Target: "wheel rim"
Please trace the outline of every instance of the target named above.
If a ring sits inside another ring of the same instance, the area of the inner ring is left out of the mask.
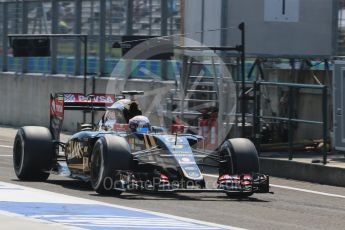
[[[23,150],[24,149],[23,144],[20,138],[17,138],[14,147],[14,152],[13,159],[15,171],[18,172],[16,173],[20,172],[22,167],[24,155]]]

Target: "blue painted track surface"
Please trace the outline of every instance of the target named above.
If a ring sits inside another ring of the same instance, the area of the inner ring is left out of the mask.
[[[148,213],[103,205],[93,204],[80,204],[58,203],[21,202],[0,202],[0,210],[23,215],[25,216],[66,225],[88,229],[137,229],[221,229],[221,228],[176,219],[169,217],[165,217]]]

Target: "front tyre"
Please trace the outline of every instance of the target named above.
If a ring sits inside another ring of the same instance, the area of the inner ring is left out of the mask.
[[[219,175],[230,174],[237,174],[237,175],[249,173],[259,173],[260,170],[258,153],[253,143],[249,139],[241,138],[230,139],[225,141],[222,145],[219,153],[223,163],[219,168]],[[226,193],[230,197],[237,198],[241,198],[250,196],[254,193]]]
[[[259,160],[258,154],[256,148],[252,142],[248,139],[242,138],[232,138],[234,139],[229,139],[224,142],[221,147],[219,153],[221,158],[225,164],[220,166],[220,174],[226,174],[224,173],[233,174],[257,173],[260,171]]]
[[[93,188],[97,193],[105,195],[120,195],[123,191],[115,190],[114,188],[116,181],[116,172],[120,170],[126,171],[131,169],[132,156],[130,152],[129,146],[127,142],[124,138],[116,136],[109,135],[105,135],[97,140],[94,146],[93,151],[91,157],[91,170],[90,172],[91,184]]]
[[[49,176],[49,170],[51,169],[53,160],[54,152],[54,145],[52,140],[52,136],[48,128],[42,127],[30,126],[26,126],[19,129],[15,137],[13,151],[13,160],[14,170],[16,175],[19,180],[28,181],[45,181]]]

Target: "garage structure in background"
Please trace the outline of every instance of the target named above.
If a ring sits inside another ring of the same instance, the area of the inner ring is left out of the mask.
[[[335,0],[245,0],[238,1],[234,0],[189,0],[185,1],[183,17],[184,23],[184,33],[191,34],[191,38],[195,39],[204,44],[213,46],[218,45],[226,45],[231,46],[239,43],[240,37],[231,29],[243,21],[246,25],[246,53],[253,56],[286,57],[320,57],[327,58],[336,54],[337,42],[337,37],[339,1]],[[197,31],[204,31],[201,33],[192,34]],[[214,31],[217,27],[220,30]],[[220,15],[220,17],[215,17],[215,15]]]
[[[333,146],[336,150],[341,151],[345,151],[345,94],[345,61],[344,59],[334,60],[333,83],[333,129],[334,133],[333,142]]]

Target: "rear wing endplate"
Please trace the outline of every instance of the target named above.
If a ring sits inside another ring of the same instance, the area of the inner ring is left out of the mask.
[[[64,115],[64,110],[70,110],[90,112],[95,111],[104,111],[118,100],[125,98],[123,95],[105,94],[94,94],[86,95],[79,93],[56,93],[55,95],[51,94],[50,103],[50,130],[52,134],[54,139],[58,141],[60,136]]]

